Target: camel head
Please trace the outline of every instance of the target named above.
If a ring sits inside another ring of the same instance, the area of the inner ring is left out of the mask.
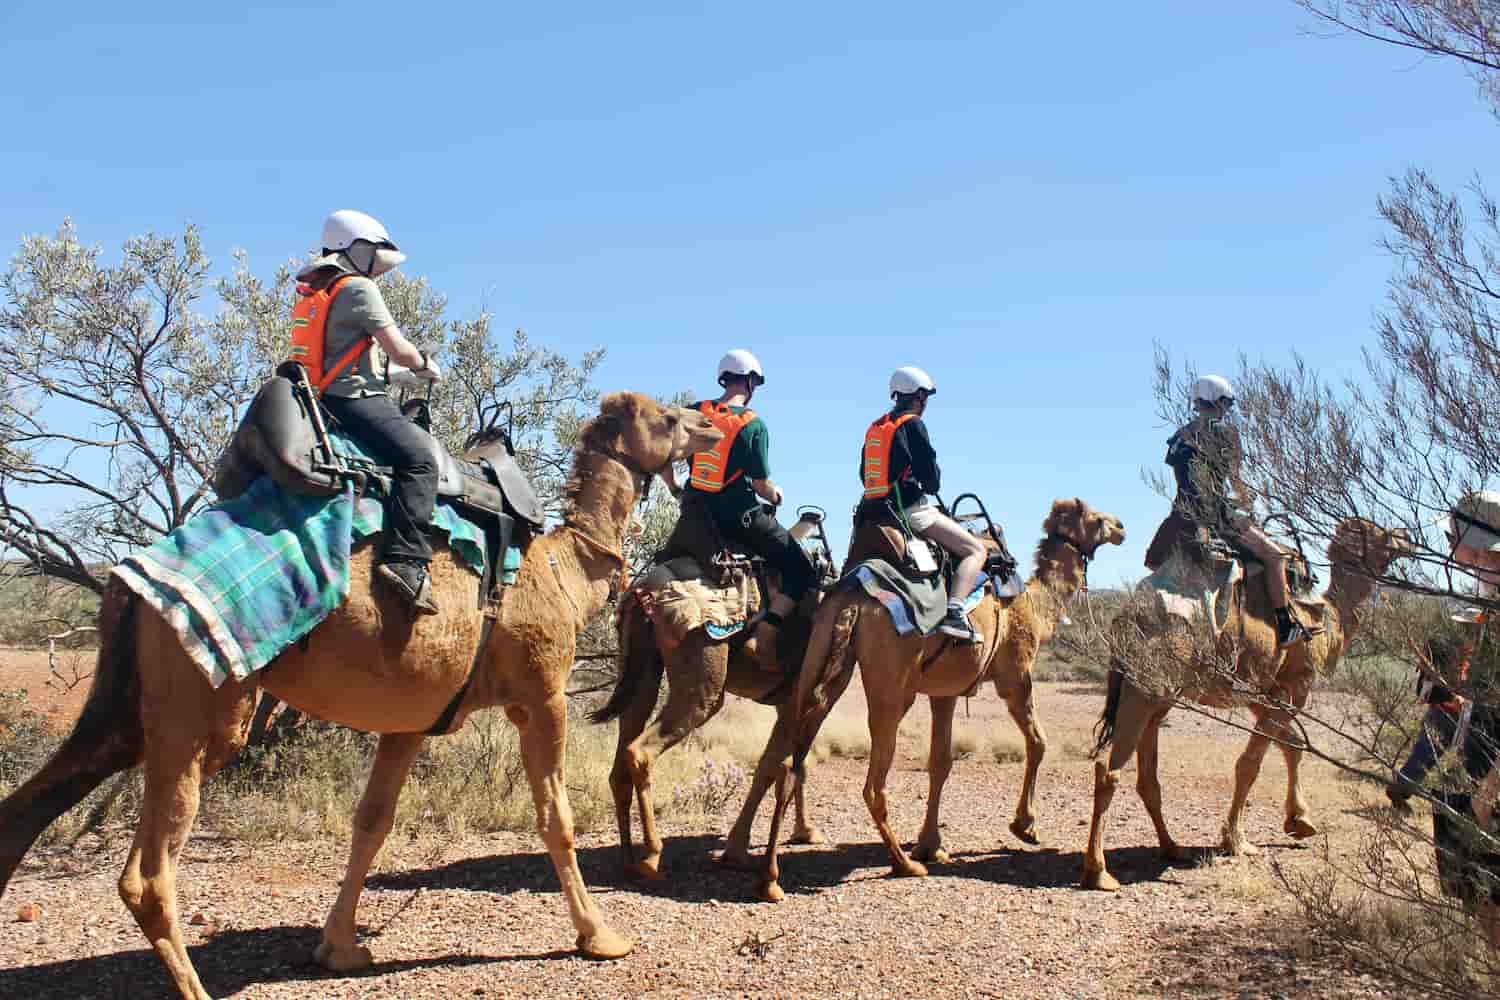
[[[1114,515],[1094,510],[1080,498],[1055,500],[1042,528],[1048,537],[1057,536],[1069,541],[1084,555],[1091,558],[1097,549],[1104,544],[1121,545],[1126,538],[1124,524]]]
[[[615,392],[607,395],[601,400],[600,413],[586,424],[580,432],[580,443],[586,447],[633,461],[642,474],[658,474],[673,462],[690,458],[692,454],[709,449],[723,437],[723,433],[698,411],[659,403],[645,395],[631,392]]]
[[[1330,565],[1335,569],[1373,579],[1383,575],[1395,560],[1412,554],[1416,550],[1405,528],[1385,529],[1365,519],[1351,517],[1343,519],[1336,527],[1328,549]]]

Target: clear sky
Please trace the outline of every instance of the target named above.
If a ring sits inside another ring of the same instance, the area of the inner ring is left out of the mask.
[[[927,417],[949,492],[983,494],[1026,560],[1051,499],[1076,494],[1124,518],[1131,540],[1099,559],[1096,583],[1132,578],[1166,503],[1141,483],[1140,468],[1159,465],[1170,428],[1157,425],[1149,389],[1153,339],[1204,370],[1231,367],[1238,352],[1284,360],[1295,346],[1327,374],[1356,371],[1392,263],[1379,250],[1375,199],[1392,175],[1419,164],[1456,190],[1496,154],[1497,127],[1458,68],[1364,41],[1309,37],[1307,16],[1291,3],[674,5],[385,3],[135,4],[11,0],[0,7],[0,234],[5,244],[73,217],[83,239],[114,249],[126,235],[197,223],[221,268],[239,246],[262,273],[310,248],[327,211],[351,206],[380,216],[410,259],[404,270],[429,276],[459,315],[480,309],[571,355],[606,345],[599,388],[711,393],[716,360],[727,347],[751,347],[767,367],[768,383],[754,403],[771,427],[773,472],[790,502],[827,506],[843,541],[863,428],[882,410],[890,368],[917,363],[940,384]]]

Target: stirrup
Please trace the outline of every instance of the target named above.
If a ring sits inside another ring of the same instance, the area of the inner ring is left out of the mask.
[[[420,615],[438,615],[440,611],[432,595],[429,575],[425,567],[416,566],[412,563],[415,572],[420,574],[419,581],[414,587],[410,580],[392,563],[381,563],[376,568],[377,574],[398,593],[413,611]]]
[[[938,631],[945,635],[958,639],[967,644],[979,644],[983,642],[983,637],[968,621],[966,616],[961,613],[954,613],[950,612],[945,614],[938,627]]]

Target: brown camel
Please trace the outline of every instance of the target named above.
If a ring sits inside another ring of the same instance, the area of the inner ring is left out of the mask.
[[[1036,777],[1045,749],[1045,737],[1036,715],[1030,671],[1041,644],[1052,638],[1066,602],[1086,586],[1086,564],[1102,544],[1122,544],[1126,530],[1117,518],[1076,499],[1055,501],[1042,527],[1046,535],[1036,551],[1036,571],[1020,595],[1002,599],[988,593],[971,617],[984,642],[973,646],[959,645],[940,635],[899,635],[881,605],[859,588],[844,588],[829,596],[819,608],[790,716],[796,723],[778,728],[762,757],[748,799],[730,836],[723,860],[732,865],[749,867],[748,841],[751,823],[762,795],[774,784],[777,795],[763,868],[762,897],[779,902],[778,833],[786,803],[788,776],[800,773],[819,727],[859,664],[867,701],[871,746],[864,798],[898,875],[926,875],[922,860],[945,863],[939,824],[941,793],[952,766],[952,722],[957,699],[989,680],[1022,731],[1026,744],[1026,769],[1012,830],[1022,841],[1037,843],[1034,797]],[[902,848],[888,824],[885,785],[895,754],[898,726],[918,695],[928,695],[933,718],[929,760],[930,787],[926,819],[912,859]]]
[[[794,690],[794,672],[802,660],[819,594],[815,589],[786,618],[777,645],[783,671],[767,671],[759,662],[755,638],[740,642],[711,641],[701,626],[673,648],[664,648],[649,617],[637,602],[627,604],[620,623],[622,674],[608,702],[590,717],[595,723],[620,718],[616,758],[610,777],[619,830],[622,866],[629,877],[659,878],[663,843],[657,832],[651,790],[652,763],[714,717],[724,704],[726,693],[776,704],[780,717]],[[797,822],[793,842],[816,843],[821,835],[807,824],[801,781],[797,785]],[[631,828],[632,791],[641,816],[644,855],[637,858]],[[669,695],[657,718],[651,722],[664,672],[668,678]]]
[[[1144,627],[1142,643],[1126,657],[1154,674],[1162,664],[1176,664],[1175,677],[1164,685],[1179,691],[1178,698],[1213,707],[1227,707],[1254,691],[1248,706],[1255,720],[1254,732],[1236,764],[1234,796],[1222,832],[1222,848],[1231,854],[1256,852],[1240,831],[1243,807],[1272,738],[1281,746],[1288,773],[1284,831],[1298,840],[1316,834],[1298,783],[1302,753],[1293,719],[1306,703],[1316,674],[1336,667],[1358,624],[1357,607],[1374,592],[1375,580],[1396,560],[1412,550],[1405,530],[1386,530],[1357,518],[1340,522],[1329,545],[1330,583],[1321,602],[1300,602],[1299,613],[1326,630],[1289,650],[1278,650],[1269,599],[1259,579],[1236,584],[1244,593],[1233,602],[1211,651],[1195,641],[1179,618],[1162,633],[1160,623]],[[1118,659],[1109,676],[1109,693],[1100,726],[1096,754],[1109,747],[1108,761],[1096,760],[1093,813],[1081,884],[1086,888],[1114,891],[1120,885],[1106,869],[1103,841],[1104,819],[1126,762],[1137,756],[1137,789],[1156,830],[1163,853],[1171,860],[1189,860],[1192,855],[1173,840],[1164,822],[1157,769],[1159,727],[1177,699],[1148,692],[1122,670]],[[1213,667],[1212,662],[1235,662],[1234,681]]]
[[[81,717],[66,742],[38,774],[0,804],[0,888],[7,884],[26,850],[45,827],[110,775],[144,761],[145,793],[136,834],[119,885],[120,894],[185,999],[208,999],[189,958],[181,932],[175,883],[178,860],[198,807],[200,784],[242,747],[259,686],[306,713],[382,735],[368,783],[354,818],[349,865],[314,958],[337,972],[368,966],[372,955],[356,943],[356,907],[367,871],[391,826],[399,793],[429,728],[477,667],[450,731],[456,731],[470,711],[499,705],[516,726],[542,836],[560,880],[583,955],[600,959],[624,956],[633,944],[610,928],[584,885],[573,849],[573,822],[564,779],[565,683],[573,661],[577,629],[602,607],[622,566],[620,547],[633,505],[651,474],[712,444],[722,436],[703,416],[629,392],[605,396],[600,413],[582,428],[565,491],[562,524],[529,545],[517,582],[506,590],[497,621],[476,658],[482,627],[474,576],[441,545],[430,569],[441,616],[413,618],[391,594],[371,586],[372,540],[362,543],[354,556],[352,595],[300,645],[289,648],[260,674],[212,689],[162,618],[112,577],[99,616],[100,651],[93,686]]]

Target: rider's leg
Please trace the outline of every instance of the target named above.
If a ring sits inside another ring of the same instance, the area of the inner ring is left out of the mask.
[[[919,535],[938,544],[959,560],[953,575],[952,589],[949,595],[948,610],[943,627],[943,632],[976,642],[982,639],[970,626],[962,610],[963,602],[979,584],[985,560],[985,549],[981,542],[950,518],[934,508],[928,507],[909,512],[912,527]]]
[[[437,488],[438,475],[428,435],[402,414],[394,401],[384,394],[359,398],[325,396],[325,404],[346,430],[371,451],[379,461],[392,465],[394,476],[392,496],[387,504],[381,553],[382,575],[419,610],[436,612],[429,593],[423,594],[427,563],[431,557],[429,535]]]
[[[729,539],[739,542],[764,559],[780,576],[780,592],[773,597],[767,613],[756,626],[757,658],[764,669],[775,670],[782,668],[777,650],[777,638],[783,618],[793,611],[800,600],[815,584],[815,571],[805,551],[773,517],[758,506],[734,522],[720,524],[721,532]]]
[[[1288,559],[1284,551],[1253,523],[1245,523],[1238,526],[1238,540],[1261,560],[1264,566],[1265,585],[1274,611],[1278,644],[1284,646],[1304,641],[1314,633],[1301,623],[1293,612],[1287,580]]]

